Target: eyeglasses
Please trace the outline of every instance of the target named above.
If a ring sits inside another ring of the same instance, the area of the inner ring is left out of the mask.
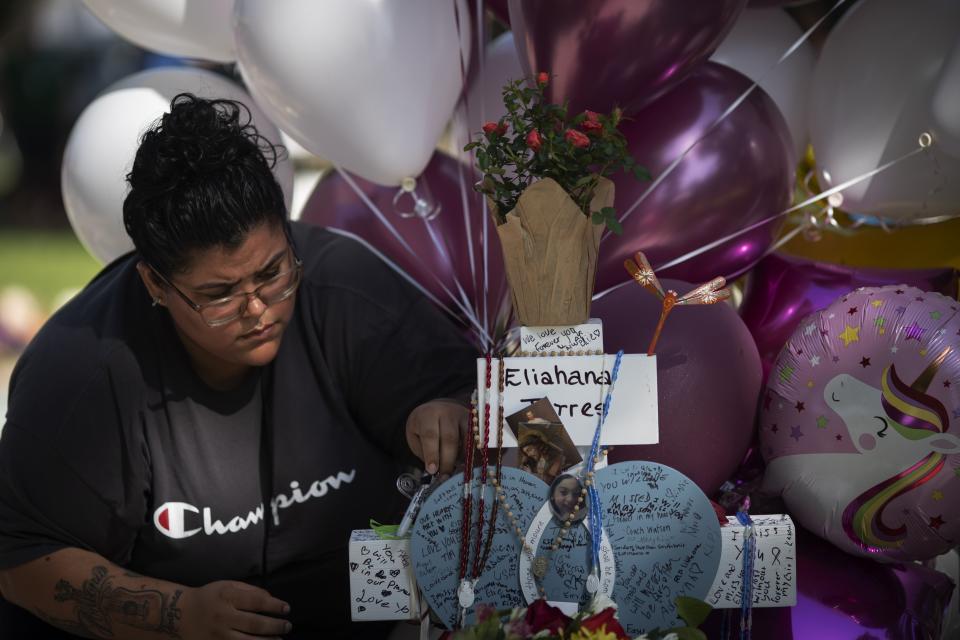
[[[302,273],[302,261],[291,253],[293,260],[293,268],[275,274],[251,291],[238,293],[201,304],[196,303],[151,265],[152,270],[162,281],[173,289],[186,303],[198,313],[208,326],[213,327],[223,326],[241,317],[245,312],[252,296],[256,296],[267,307],[277,304],[291,297],[298,288]]]

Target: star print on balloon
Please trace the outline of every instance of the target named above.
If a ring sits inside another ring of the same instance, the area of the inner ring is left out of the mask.
[[[849,553],[896,561],[925,560],[945,552],[960,539],[960,500],[956,499],[956,483],[960,475],[960,385],[950,383],[960,378],[960,314],[951,298],[906,287],[889,286],[856,290],[802,322],[781,351],[774,370],[791,374],[770,376],[765,394],[771,398],[771,409],[760,413],[760,448],[767,462],[762,493],[781,494],[789,512],[806,530],[814,531]],[[806,331],[809,326],[821,327],[824,331]]]
[[[851,343],[859,341],[859,334],[860,328],[858,327],[847,326],[839,336],[839,338],[844,342],[844,347],[848,347]]]

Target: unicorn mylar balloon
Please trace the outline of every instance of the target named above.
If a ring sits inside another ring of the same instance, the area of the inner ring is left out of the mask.
[[[778,356],[761,405],[760,432],[762,451],[767,462],[763,492],[781,494],[791,515],[804,526],[851,553],[889,560],[918,560],[940,555],[960,542],[960,318],[958,302],[941,295],[903,286],[858,289],[803,321]]]

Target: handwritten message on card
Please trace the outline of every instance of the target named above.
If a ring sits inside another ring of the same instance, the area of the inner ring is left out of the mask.
[[[371,530],[354,530],[351,536],[349,547],[349,560],[351,595],[351,614],[353,620],[397,620],[416,619],[419,613],[419,600],[414,580],[408,540],[382,540]]]
[[[586,324],[568,326],[548,327],[532,327],[520,326],[520,348],[522,352],[531,353],[565,352],[586,350],[593,351],[603,351],[602,323],[598,320],[592,320]]]
[[[720,528],[708,499],[690,479],[675,470],[655,463],[626,462],[608,466],[596,473],[597,488],[602,502],[603,525],[612,545],[615,567],[613,598],[619,607],[618,616],[625,629],[634,636],[657,627],[664,628],[679,624],[673,603],[677,595],[705,598],[714,576],[721,556]],[[558,549],[552,553],[548,550],[556,537],[557,523],[552,523],[544,533],[538,553],[550,557],[550,569],[544,581],[547,597],[551,601],[571,601],[585,604],[589,598],[585,585],[590,563],[590,536],[583,526],[574,527],[562,538]],[[601,556],[601,570],[607,561]]]
[[[673,605],[676,596],[685,595],[702,599],[706,596],[719,563],[721,547],[720,528],[708,499],[690,479],[670,467],[648,462],[627,462],[611,465],[597,473],[597,487],[603,500],[604,525],[608,532],[616,555],[617,575],[614,598],[619,605],[621,622],[630,633],[638,634],[656,627],[664,628],[679,624]]]
[[[457,593],[461,543],[463,479],[458,475],[442,484],[426,499],[412,530],[410,546],[417,581],[430,608],[448,628],[452,628],[457,619],[458,611]],[[492,604],[499,609],[525,606],[520,587],[518,565],[522,547],[509,519],[500,511],[497,519],[488,559],[475,589],[475,602]],[[515,522],[525,530],[547,497],[548,486],[532,475],[506,466],[503,471],[502,482]],[[479,513],[479,469],[475,472],[471,537],[476,540],[476,525]],[[490,523],[491,509],[496,498],[491,487],[487,487],[484,499],[485,522]],[[472,608],[468,613],[468,621],[474,620]],[[487,529],[485,525],[482,539],[485,544]],[[468,566],[472,568],[473,549]]]
[[[575,444],[579,446],[590,445],[610,382],[615,355],[599,356],[527,357],[504,358],[504,411],[506,415],[513,414],[539,398],[550,397],[557,414]],[[609,414],[603,427],[603,442],[608,445],[653,444],[658,442],[657,381],[656,358],[638,354],[624,354]],[[486,378],[486,359],[477,359],[477,378],[482,404]],[[495,389],[485,398],[491,407],[491,415],[497,415],[499,397]],[[518,443],[511,432],[504,430],[504,447],[515,447]],[[498,380],[500,362],[494,358],[491,363],[492,380]]]
[[[762,515],[752,517],[754,524],[755,545],[752,590],[753,607],[785,607],[797,605],[795,527],[788,515]],[[740,608],[743,577],[744,527],[733,517],[728,517],[729,524],[721,529],[723,544],[719,568],[705,601],[715,608]]]

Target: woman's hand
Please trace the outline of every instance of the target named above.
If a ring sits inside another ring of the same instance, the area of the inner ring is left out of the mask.
[[[437,399],[418,406],[411,412],[406,424],[406,438],[411,451],[423,461],[427,472],[432,475],[451,473],[461,451],[461,444],[468,431],[470,417],[469,410],[461,403],[451,399]]]
[[[271,596],[266,590],[242,582],[232,581],[217,581],[186,592],[181,603],[182,618],[181,623],[181,636],[185,639],[214,639],[247,640],[254,638],[278,638],[291,631],[292,627],[289,621],[275,617],[289,613],[289,604]]]

